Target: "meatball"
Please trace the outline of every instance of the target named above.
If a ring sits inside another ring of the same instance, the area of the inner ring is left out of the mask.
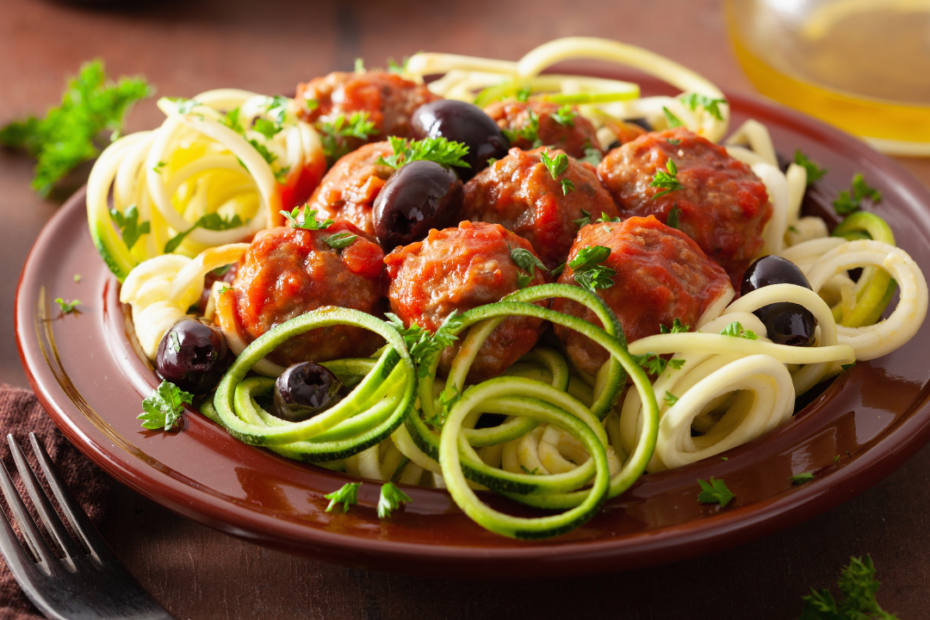
[[[716,301],[725,296],[729,299],[733,293],[729,279],[721,267],[708,259],[695,242],[683,233],[661,223],[654,216],[629,218],[621,223],[595,223],[582,228],[571,250],[569,261],[583,248],[593,246],[607,247],[612,251],[602,265],[614,269],[613,286],[595,291],[615,313],[629,342],[659,333],[661,324],[671,328],[676,318],[684,325],[695,327],[706,310]],[[578,332],[556,325],[554,329],[577,368],[593,376],[608,357],[606,350]],[[552,306],[555,310],[582,318],[596,325],[602,326],[592,311],[574,301],[558,298]],[[567,264],[558,282],[565,284],[576,284],[573,269]]]
[[[319,124],[333,121],[341,115],[348,119],[355,112],[366,112],[376,131],[367,141],[384,140],[389,136],[412,138],[410,120],[415,109],[424,104],[440,98],[430,92],[425,85],[421,85],[395,74],[378,71],[359,73],[335,72],[298,85],[296,100],[307,103],[302,106],[301,117],[308,122]],[[356,148],[365,141],[353,137],[346,145],[348,151]]]
[[[766,187],[747,165],[730,157],[725,149],[683,128],[647,134],[610,152],[597,168],[598,177],[613,197],[623,217],[654,215],[665,223],[673,209],[678,208],[678,228],[695,240],[707,256],[725,268],[735,286],[740,282],[744,271],[763,248],[762,231],[773,213]],[[658,171],[665,171],[671,158],[677,167],[676,177],[682,188],[657,197],[663,189],[649,186]]]
[[[543,100],[534,99],[524,102],[511,100],[493,102],[485,107],[485,111],[507,135],[513,147],[529,150],[537,146],[549,146],[559,149],[576,158],[585,157],[587,148],[600,151],[595,128],[591,122],[579,114],[575,106],[570,107],[571,112],[567,114],[559,113],[563,106]]]
[[[610,219],[618,215],[617,208],[610,196],[597,179],[593,166],[568,157],[568,169],[557,179],[553,179],[540,154],[547,150],[543,148],[528,151],[512,148],[508,155],[477,175],[465,185],[465,198],[462,213],[462,219],[498,223],[528,240],[549,270],[564,261],[580,226],[576,221],[588,216],[595,220],[605,213]],[[548,154],[551,159],[557,158],[561,151],[548,148]],[[567,187],[563,191],[562,178],[571,181],[573,189]]]
[[[308,203],[310,209],[318,210],[318,219],[342,219],[350,222],[369,235],[374,234],[371,215],[374,202],[386,181],[394,171],[390,166],[376,164],[377,160],[382,156],[387,157],[393,153],[392,147],[386,141],[366,145],[351,153],[340,158],[324,177]]]
[[[258,232],[239,265],[233,287],[238,318],[247,340],[254,340],[275,326],[302,314],[326,306],[336,306],[355,309],[376,315],[383,314],[381,271],[383,267],[383,253],[380,246],[366,238],[358,228],[347,222],[337,222],[325,230],[314,231],[284,227],[271,228]],[[312,330],[294,338],[279,346],[268,358],[284,366],[304,361],[320,362],[347,357],[365,357],[371,355],[384,341],[378,336],[362,328],[339,325]],[[330,247],[324,240],[339,231],[359,236],[353,243],[341,250]]]
[[[510,250],[520,248],[533,252],[528,242],[499,225],[465,221],[457,227],[431,231],[426,239],[395,250],[386,256],[387,274],[390,279],[389,298],[392,311],[408,326],[413,322],[434,333],[453,311],[464,312],[475,307],[500,301],[503,297],[519,289],[519,278],[530,274],[515,263]],[[544,327],[543,320],[528,317],[509,317],[495,329],[479,351],[467,377],[468,382],[474,383],[499,374],[532,349]],[[440,363],[440,373],[447,374],[460,344],[444,351]],[[542,269],[535,269],[528,286],[543,284],[547,281]]]

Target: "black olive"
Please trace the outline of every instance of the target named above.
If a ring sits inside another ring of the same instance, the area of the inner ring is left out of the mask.
[[[768,336],[774,343],[794,346],[810,346],[814,343],[816,322],[812,313],[801,305],[788,302],[778,302],[758,309],[754,313],[766,327]],[[811,289],[808,281],[801,270],[792,262],[778,256],[770,255],[756,260],[745,272],[741,285],[741,295],[745,295],[757,289],[774,284],[788,283]]]
[[[471,168],[456,167],[456,171],[462,180],[466,181],[485,168],[491,158],[500,159],[507,155],[509,144],[496,122],[479,107],[470,103],[454,100],[438,100],[419,107],[414,112],[411,119],[411,127],[414,137],[418,139],[429,137],[443,137],[451,141],[463,143],[469,148],[469,154],[463,158]]]
[[[401,167],[391,175],[378,195],[373,206],[372,217],[375,234],[383,247],[388,250],[417,241],[426,237],[430,229],[441,229],[456,224],[464,199],[463,184],[452,171],[432,161],[415,161]]]
[[[302,362],[290,366],[275,380],[274,395],[274,404],[275,414],[282,419],[295,422],[308,419],[326,410],[341,400],[340,392],[343,384],[329,369],[312,362]]]
[[[219,383],[231,360],[226,339],[222,332],[204,320],[188,317],[179,321],[168,331],[159,344],[156,357],[157,371],[162,378],[175,384],[182,390],[196,394],[208,393]]]
[[[655,131],[651,125],[646,118],[636,118],[632,119],[626,119],[625,122],[639,126],[649,132]]]

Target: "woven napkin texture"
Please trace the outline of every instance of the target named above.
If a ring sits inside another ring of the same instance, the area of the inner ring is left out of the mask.
[[[22,497],[27,497],[6,442],[6,436],[11,433],[18,442],[34,471],[40,471],[29,443],[28,435],[32,431],[44,446],[61,478],[78,502],[82,505],[94,524],[98,524],[103,515],[104,503],[110,488],[111,478],[79,452],[60,432],[31,391],[0,384],[0,432],[3,440],[0,444],[0,456]],[[23,594],[4,561],[0,560],[0,620],[40,620],[44,617]],[[24,502],[35,519],[35,513],[28,499]],[[4,500],[2,504],[6,515],[10,514]],[[52,497],[51,492],[46,488],[47,494]]]

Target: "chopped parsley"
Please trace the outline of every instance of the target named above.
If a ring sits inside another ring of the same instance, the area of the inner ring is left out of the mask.
[[[75,274],[74,277],[74,282],[78,283],[81,282],[82,278],[83,277],[79,274]]]
[[[393,511],[399,508],[401,504],[412,502],[412,499],[391,482],[387,482],[381,488],[377,511],[379,519],[385,519],[389,517]]]
[[[750,340],[755,340],[759,337],[752,330],[744,330],[740,322],[736,321],[733,321],[726,326],[720,333],[721,335],[742,338]]]
[[[157,173],[160,173],[167,164],[167,163],[163,161],[158,161],[155,166],[153,166],[152,170]]]
[[[618,272],[601,264],[611,255],[611,250],[603,246],[588,246],[580,250],[568,264],[572,268],[575,281],[583,288],[593,293],[597,290],[611,287],[614,283],[612,277]]]
[[[811,472],[805,472],[792,476],[789,479],[793,485],[800,485],[815,479],[815,475]]]
[[[601,163],[603,155],[599,149],[589,147],[584,149],[584,157],[580,158],[579,161],[587,162],[595,166]]]
[[[670,392],[666,390],[664,398],[664,402],[670,406],[676,404],[679,398]]]
[[[658,170],[650,183],[650,187],[661,188],[663,189],[652,197],[653,200],[665,195],[683,188],[683,185],[677,179],[677,174],[678,170],[674,161],[671,158],[667,160],[666,171]]]
[[[531,143],[533,149],[543,145],[538,137],[539,123],[539,118],[535,111],[529,109],[528,116],[528,121],[526,125],[516,130],[503,129],[502,131],[507,139],[512,144],[520,140],[524,140]]]
[[[666,107],[663,107],[663,112],[667,120],[668,128],[674,128],[678,127],[683,126],[683,122],[674,114]]]
[[[316,110],[319,106],[319,102],[317,99],[309,98],[305,100],[306,107],[311,111]]]
[[[342,503],[343,507],[343,513],[348,512],[350,506],[358,504],[357,493],[361,483],[358,482],[354,483],[348,483],[344,485],[338,490],[323,496],[330,501],[325,511],[329,512],[339,504]]]
[[[578,112],[573,110],[571,104],[565,104],[559,108],[556,112],[551,115],[551,118],[559,124],[565,127],[574,127],[574,119],[578,116]]]
[[[699,479],[698,482],[702,490],[698,497],[698,502],[711,504],[718,503],[722,507],[726,507],[727,504],[736,497],[727,487],[724,481],[711,477],[709,482]]]
[[[388,73],[399,75],[404,75],[407,73],[409,61],[409,57],[404,57],[402,64],[397,64],[392,57],[388,57],[388,67],[387,69]]]
[[[805,169],[807,174],[806,183],[809,186],[823,177],[828,171],[828,169],[820,167],[817,163],[811,160],[800,150],[796,150],[794,156],[794,163],[801,166]]]
[[[510,255],[514,263],[521,269],[529,273],[518,275],[518,286],[522,288],[526,287],[535,277],[535,270],[538,268],[544,271],[548,271],[538,257],[530,251],[523,248],[510,248]]]
[[[540,153],[543,163],[546,167],[552,179],[559,180],[564,196],[575,189],[574,185],[572,181],[564,178],[560,180],[558,178],[567,171],[569,164],[568,156],[564,153],[558,154],[554,159],[550,158],[547,149]]]
[[[803,605],[800,620],[899,620],[897,616],[883,610],[874,597],[881,583],[874,579],[875,569],[871,557],[866,555],[864,559],[851,556],[849,565],[843,569],[837,584],[843,597],[836,600],[828,589],[815,590],[811,587],[811,594],[802,597]]]
[[[242,126],[239,118],[240,114],[240,108],[237,107],[227,112],[220,122],[238,134],[244,134],[244,127]]]
[[[723,456],[722,458],[721,456],[721,461],[725,461],[724,462],[728,461],[728,457]]]
[[[855,360],[854,362],[853,362],[849,364],[845,364],[841,365],[841,367],[843,371],[847,371],[853,368],[856,364]]]
[[[298,222],[297,217],[299,216],[301,207],[295,207],[290,213],[285,210],[279,211],[289,223],[291,228],[309,230],[325,230],[335,222],[331,219],[327,219],[322,222],[316,220],[317,210],[311,210],[305,213],[303,222]]]
[[[59,106],[49,110],[43,118],[31,116],[21,121],[14,121],[0,129],[0,145],[27,151],[36,161],[32,186],[42,197],[47,196],[57,182],[80,163],[97,157],[100,152],[93,142],[100,132],[108,129],[112,131],[111,139],[115,140],[119,135],[126,114],[135,102],[150,96],[154,91],[143,78],[122,78],[117,82],[107,81],[103,63],[97,60],[82,65],[78,76],[69,81]]]
[[[346,232],[339,232],[323,239],[331,248],[338,249],[343,249],[351,245],[358,237],[356,235]]]
[[[602,223],[618,223],[622,220],[618,217],[610,217],[606,212],[602,212],[600,217],[595,222]]]
[[[694,111],[699,107],[703,108],[705,112],[709,113],[718,120],[724,120],[718,105],[727,103],[726,99],[713,98],[708,96],[695,93],[690,93],[680,97],[680,101],[691,110]]]
[[[565,264],[565,260],[551,270],[550,273],[554,278],[558,278],[564,270]]]
[[[259,118],[255,120],[253,128],[258,132],[262,134],[266,139],[270,139],[283,130],[283,126],[263,118]]]
[[[852,187],[851,192],[841,191],[837,199],[832,203],[836,213],[840,215],[848,215],[860,209],[862,198],[868,198],[874,203],[879,203],[882,199],[881,193],[876,189],[871,187],[866,183],[862,174],[857,172],[852,181]]]
[[[373,135],[378,133],[367,112],[354,112],[347,121],[344,115],[339,115],[330,122],[324,122],[317,125],[327,162],[331,165],[340,158],[352,150],[348,139],[353,138],[364,141]]]
[[[356,58],[354,62],[354,73],[364,73],[365,69],[364,62],[362,58]]]
[[[516,100],[522,102],[527,102],[532,94],[532,88],[528,86],[525,86],[518,89],[515,95]]]
[[[63,314],[71,314],[77,312],[77,308],[82,302],[76,299],[67,303],[63,298],[60,297],[55,299],[55,301],[59,306]]]
[[[140,224],[138,221],[139,214],[135,204],[130,204],[123,213],[114,208],[110,210],[111,218],[120,230],[122,239],[130,251],[141,236],[150,233],[151,228],[149,222],[144,222]]]
[[[457,332],[461,329],[463,323],[461,318],[454,310],[436,331],[434,334],[413,322],[409,328],[405,327],[402,320],[393,313],[385,313],[392,326],[404,339],[408,352],[417,366],[418,376],[424,377],[428,374],[430,366],[438,354],[458,340]]]
[[[136,418],[142,420],[142,426],[147,429],[168,431],[175,426],[184,410],[184,403],[192,404],[193,395],[180,389],[174,383],[163,381],[149,397],[142,401],[144,412]]]
[[[205,215],[201,217],[188,229],[177,234],[166,243],[164,250],[165,254],[173,253],[180,245],[186,237],[197,228],[202,228],[207,230],[220,231],[229,230],[243,225],[238,214],[234,214],[228,218],[224,218],[217,213],[213,212]]]
[[[587,211],[585,209],[581,209],[582,217],[578,219],[574,220],[574,223],[581,227],[585,226],[591,223],[591,214]]]
[[[671,144],[676,146],[681,144],[682,140],[680,139],[673,139],[671,138],[666,140],[667,143]]]
[[[686,360],[682,359],[676,359],[666,360],[657,354],[653,353],[647,353],[640,355],[633,355],[634,360],[647,372],[655,376],[659,376],[669,367],[675,370],[680,369],[684,364]]]
[[[451,141],[443,137],[432,137],[417,141],[412,141],[402,138],[391,136],[389,140],[393,150],[393,154],[387,157],[379,157],[376,163],[398,169],[405,164],[415,161],[432,161],[448,168],[452,166],[470,168],[469,164],[462,159],[469,153],[468,146],[462,143]]]
[[[196,100],[177,97],[162,97],[159,101],[159,103],[166,104],[171,107],[173,107],[175,113],[181,115],[189,114],[193,109],[202,104]]]
[[[690,326],[682,324],[679,318],[674,318],[671,329],[663,324],[660,324],[660,334],[666,334],[685,333],[690,331]]]
[[[280,96],[268,97],[268,102],[265,107],[265,112],[274,119],[274,123],[279,126],[283,124],[286,118],[287,113],[287,109],[290,99]]]
[[[676,202],[671,209],[667,218],[666,225],[670,227],[675,229],[679,229],[680,223],[680,217],[681,211]]]

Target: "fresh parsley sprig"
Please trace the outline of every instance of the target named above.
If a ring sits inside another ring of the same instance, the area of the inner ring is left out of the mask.
[[[373,122],[369,120],[369,114],[365,112],[355,112],[348,119],[340,114],[331,121],[318,123],[316,127],[320,135],[323,148],[328,164],[332,164],[351,150],[350,138],[366,141],[372,135],[379,133]]]
[[[552,119],[564,127],[574,127],[574,119],[578,116],[578,112],[575,111],[569,103],[561,106],[558,110],[551,115]]]
[[[654,200],[660,197],[683,188],[684,187],[677,179],[677,175],[678,171],[677,166],[671,158],[667,160],[666,171],[658,170],[649,185],[656,188],[662,188],[663,191],[657,193],[651,198]]]
[[[802,473],[792,476],[789,479],[793,485],[800,485],[810,481],[814,480],[816,476],[811,472],[802,472]]]
[[[330,247],[338,250],[343,249],[353,244],[358,237],[359,236],[346,232],[339,232],[323,239]]]
[[[666,107],[663,107],[663,112],[666,118],[668,128],[674,128],[679,127],[685,124],[673,113]]]
[[[405,164],[415,161],[432,161],[448,168],[452,166],[470,168],[470,164],[461,159],[469,153],[468,146],[462,143],[451,141],[443,137],[432,137],[417,141],[412,141],[402,138],[391,136],[389,140],[393,150],[393,154],[387,157],[379,157],[376,163],[398,169]]]
[[[740,322],[736,321],[733,321],[726,326],[720,333],[722,335],[747,339],[750,340],[755,340],[759,337],[753,331],[744,329]]]
[[[166,243],[164,250],[165,254],[173,253],[180,245],[186,237],[197,228],[202,228],[207,230],[222,231],[242,226],[242,222],[238,214],[233,214],[229,218],[225,218],[214,212],[205,215],[201,217],[188,229],[177,234]]]
[[[593,294],[596,290],[610,288],[614,283],[612,278],[617,272],[613,269],[601,264],[611,255],[611,249],[603,246],[590,246],[580,249],[575,257],[568,263],[573,271],[575,282]]]
[[[518,129],[514,130],[504,129],[502,131],[507,139],[512,144],[521,140],[524,140],[530,143],[532,148],[537,148],[543,145],[538,136],[539,128],[539,118],[534,110],[528,110],[527,123]]]
[[[163,381],[149,397],[142,401],[144,412],[136,418],[142,420],[142,426],[147,429],[168,431],[176,425],[184,411],[184,403],[192,404],[193,394],[183,391],[174,384],[167,381]]]
[[[114,208],[110,210],[111,218],[120,230],[122,238],[128,249],[131,249],[142,235],[149,234],[151,229],[150,222],[138,222],[139,215],[138,210],[135,204],[130,204],[122,213]]]
[[[709,482],[699,479],[698,482],[702,490],[698,497],[698,502],[711,504],[718,503],[722,507],[726,507],[727,504],[736,497],[727,487],[724,481],[711,477]]]
[[[112,130],[111,141],[118,137],[126,114],[135,102],[151,96],[154,91],[143,78],[122,78],[116,83],[107,80],[103,63],[96,60],[82,65],[78,76],[69,81],[59,106],[49,110],[44,118],[31,116],[21,121],[15,121],[0,129],[0,144],[10,148],[26,150],[36,161],[32,186],[41,196],[47,196],[57,182],[81,162],[95,158],[100,152],[94,141],[103,130]]]
[[[647,353],[640,355],[633,355],[634,360],[648,373],[655,376],[661,375],[669,367],[675,370],[680,369],[684,364],[686,360],[682,359],[676,359],[666,360],[659,355],[654,353]]]
[[[600,150],[595,148],[590,147],[584,149],[584,156],[577,161],[587,162],[595,166],[599,165],[603,159],[603,155]]]
[[[329,499],[330,501],[325,511],[330,513],[340,502],[343,506],[343,513],[348,512],[350,506],[358,504],[357,493],[361,483],[357,482],[355,483],[348,483],[344,485],[339,489],[331,493],[323,495],[325,499]]]
[[[711,115],[718,120],[724,120],[718,105],[727,104],[727,99],[714,98],[704,95],[696,93],[689,93],[680,97],[680,101],[692,111],[696,111],[699,107]]]
[[[660,334],[666,334],[685,333],[690,331],[690,325],[683,325],[679,318],[674,318],[673,320],[672,327],[670,328],[663,324],[660,324]]]
[[[410,503],[412,499],[391,482],[386,482],[381,488],[377,510],[379,519],[385,519],[391,516],[392,512],[400,507],[401,504]]]
[[[806,184],[809,186],[823,177],[828,171],[828,169],[820,167],[817,163],[811,160],[800,150],[796,150],[794,156],[794,163],[805,168],[807,174],[806,179]]]
[[[860,209],[862,198],[868,198],[874,203],[879,203],[882,199],[881,193],[876,189],[871,187],[866,183],[862,174],[857,172],[852,181],[852,187],[850,192],[845,191],[841,191],[837,199],[832,204],[837,214],[842,215],[848,215]]]
[[[550,157],[547,149],[540,152],[542,161],[549,173],[552,179],[559,181],[564,195],[575,190],[573,182],[568,178],[558,179],[567,171],[569,164],[568,156],[564,153],[558,154],[554,159]]]
[[[666,390],[664,397],[664,401],[667,405],[672,406],[678,402],[679,398],[670,392]]]
[[[586,226],[591,223],[591,214],[584,209],[580,209],[582,217],[578,219],[574,220],[574,223],[580,227]]]
[[[322,222],[316,220],[317,210],[311,210],[307,211],[308,205],[301,207],[296,207],[291,211],[281,210],[280,213],[288,221],[291,228],[309,230],[313,231],[318,230],[325,230],[335,222],[331,219],[327,219]],[[303,222],[298,222],[297,218],[300,214],[301,209],[305,210]]]
[[[899,620],[897,616],[882,609],[875,597],[880,584],[875,578],[875,568],[871,557],[867,555],[863,558],[850,557],[850,564],[843,569],[839,578],[838,584],[842,597],[836,600],[828,589],[815,590],[811,587],[811,594],[801,598],[804,604],[801,613],[800,620]]]
[[[677,202],[673,206],[673,207],[670,211],[666,221],[666,225],[670,227],[675,229],[679,229],[680,225],[680,217],[681,211]]]
[[[64,315],[68,314],[77,313],[77,308],[82,302],[77,299],[67,302],[62,298],[60,297],[55,299],[55,303],[59,305],[61,311]]]
[[[523,248],[513,248],[509,246],[511,259],[521,269],[529,273],[518,275],[518,286],[524,289],[535,277],[535,269],[538,268],[544,271],[548,272],[541,260],[534,254],[530,251]]]
[[[457,333],[461,328],[463,323],[461,318],[455,310],[445,320],[434,334],[415,323],[411,323],[410,327],[405,327],[403,321],[396,315],[392,313],[384,313],[391,325],[404,339],[408,352],[413,359],[416,366],[419,377],[425,377],[436,355],[440,353],[447,347],[455,343],[458,339]]]

